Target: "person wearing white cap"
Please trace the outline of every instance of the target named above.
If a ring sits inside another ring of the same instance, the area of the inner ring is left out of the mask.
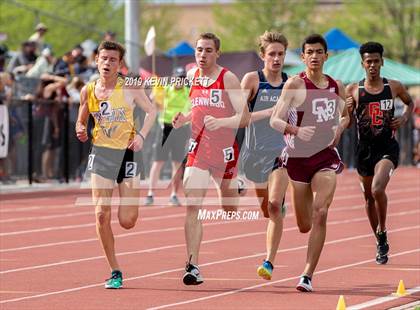
[[[28,40],[29,41],[37,42],[36,43],[38,52],[41,52],[45,47],[44,37],[48,29],[46,25],[42,23],[38,23],[35,28],[35,30],[36,32],[31,35]]]

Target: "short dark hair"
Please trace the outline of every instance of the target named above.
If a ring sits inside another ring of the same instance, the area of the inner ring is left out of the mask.
[[[212,40],[214,42],[217,52],[220,48],[220,39],[213,33],[208,32],[206,33],[201,33],[198,37],[197,41],[202,39],[207,40]]]
[[[327,43],[323,36],[319,34],[311,34],[305,38],[302,44],[302,52],[306,51],[305,50],[305,45],[308,44],[313,44],[320,43],[323,47],[325,52],[327,52]]]
[[[119,52],[120,56],[120,60],[122,60],[125,54],[125,48],[120,44],[116,42],[110,41],[104,41],[102,42],[101,42],[98,48],[98,53],[102,50],[115,50]]]
[[[363,55],[366,53],[379,53],[381,57],[382,58],[384,50],[383,46],[379,43],[370,41],[371,42],[367,42],[361,45],[359,51],[360,54],[362,59],[363,59]]]

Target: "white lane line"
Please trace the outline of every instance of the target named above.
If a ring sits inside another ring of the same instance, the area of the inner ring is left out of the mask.
[[[23,267],[19,268],[0,271],[0,274],[7,274],[31,270],[43,269],[48,268],[65,265],[83,262],[96,260],[105,258],[102,254],[101,256],[88,257],[45,264]],[[178,244],[158,247],[135,251],[123,252],[116,255],[118,256],[135,255],[143,253],[149,253],[157,251],[176,248],[185,246],[185,243]],[[259,232],[249,233],[236,235],[204,241],[202,243],[204,244],[236,239],[241,238],[251,237],[267,233],[264,230]],[[347,223],[357,222],[361,219],[366,220],[365,218],[358,218],[353,220],[337,221],[334,222],[330,225],[339,225]],[[389,232],[398,232],[420,227],[420,226],[412,226],[408,227],[394,230],[390,230]],[[391,217],[401,215],[406,215],[406,212],[399,212],[401,213],[389,214],[387,215]],[[284,232],[293,231],[297,230],[297,227],[294,226],[283,230]],[[363,238],[370,236],[372,234],[367,234],[358,237]],[[355,240],[352,237],[344,239],[347,241]],[[265,254],[263,253],[257,253],[255,257]],[[331,244],[334,242],[330,241],[329,243],[327,242],[326,244]],[[283,250],[279,250],[278,253],[284,252]],[[416,211],[418,214],[420,211]]]
[[[5,213],[20,212],[24,212],[37,210],[54,209],[59,209],[74,208],[74,204],[66,204],[62,205],[49,205],[45,206],[39,205],[28,207],[16,207],[0,209],[0,213]]]
[[[362,303],[346,307],[346,310],[356,310],[368,308],[377,305],[385,303],[400,298],[399,296],[395,296],[392,294],[389,295],[384,297],[377,298],[363,303]],[[420,292],[420,286],[419,286],[406,290],[408,296],[415,293]]]
[[[92,207],[91,199],[89,196],[84,198],[77,198],[74,204],[39,206],[33,206],[29,207],[0,209],[0,213],[11,212],[23,212],[37,210],[46,210],[50,209],[54,210],[59,209],[76,208],[80,208],[80,206],[87,206]],[[157,197],[155,198],[162,203],[152,207],[148,207],[141,205],[139,207],[142,212],[152,210],[174,208],[173,206],[167,206],[168,201],[166,197]],[[245,197],[239,201],[244,206],[246,206],[258,204],[258,198],[253,196],[251,197]],[[407,187],[388,191],[387,192],[388,196],[390,194],[404,193],[418,190],[417,187]],[[21,221],[36,220],[41,219],[35,216],[34,217],[18,218],[0,220],[0,223],[6,223],[16,221]],[[358,197],[362,199],[361,193],[357,194],[347,195],[336,195],[333,200],[344,200]],[[210,197],[208,201],[209,206],[219,206],[218,197]],[[116,207],[119,205],[119,198],[113,196],[112,205]],[[51,218],[59,217],[59,215],[51,215]],[[43,219],[48,219],[48,217],[40,217]],[[346,193],[348,193],[348,188],[346,188]],[[360,189],[360,185],[356,187]],[[86,214],[90,214],[86,210]],[[80,212],[82,216],[84,213]],[[411,181],[410,185],[412,185]]]
[[[87,211],[83,212],[76,212],[60,214],[42,216],[24,217],[13,218],[0,220],[0,223],[12,223],[25,221],[24,222],[32,221],[47,220],[61,218],[66,218],[79,216],[88,215],[94,215],[94,211]]]
[[[0,233],[0,237],[14,236],[24,234],[30,233],[47,232],[58,230],[62,230],[82,228],[91,227],[96,225],[94,222],[92,223],[80,224],[76,225],[54,226],[36,229],[27,230],[23,230],[7,232]],[[417,197],[413,197],[413,198],[404,199],[404,202],[418,201]],[[165,218],[162,216],[158,216],[154,217],[150,217],[142,218],[142,220],[147,220],[148,218],[152,219],[156,219]],[[173,216],[175,217],[182,216],[183,213],[179,213],[175,215],[167,215],[169,216]],[[398,200],[392,200],[388,202],[391,203],[399,202]],[[331,210],[337,209],[343,210],[342,208],[331,208]],[[112,223],[116,223],[119,221],[112,221]],[[352,206],[357,208],[359,206]]]
[[[100,287],[104,285],[103,282],[89,285],[44,293],[0,301],[0,304],[15,302],[54,295],[62,294],[81,290],[96,287]],[[231,258],[202,264],[199,267],[203,267],[235,261],[267,255],[265,252],[256,254]],[[261,287],[287,281],[298,278],[298,276],[287,278],[250,287],[228,292],[222,294],[212,295],[215,297],[208,296],[206,299],[232,294],[240,291],[247,290],[258,287]],[[174,269],[166,270],[134,277],[126,278],[124,282],[135,280],[152,277],[175,272],[183,271],[185,268],[176,268]],[[339,266],[316,272],[318,274],[350,267],[355,266],[374,261],[374,258],[351,264]],[[366,237],[371,236],[371,234],[365,234],[367,235],[355,236],[348,238],[333,240],[325,243],[325,245],[333,244]],[[420,251],[420,249],[413,250],[397,253],[390,255],[390,257],[395,257]],[[307,248],[307,245],[288,249],[284,249],[277,252],[288,252]],[[406,230],[410,229],[409,227],[405,227],[398,230]],[[185,303],[191,303],[191,301],[186,301]],[[420,226],[415,226],[415,228],[419,228]],[[390,232],[394,232],[397,230],[389,231]],[[202,300],[200,299],[195,301]]]
[[[95,222],[91,223],[81,224],[75,225],[55,226],[42,228],[40,229],[26,230],[16,231],[10,232],[0,233],[0,237],[20,235],[29,233],[46,232],[54,231],[59,230],[63,230],[81,228],[96,226]],[[143,221],[164,220],[162,219],[174,218],[185,217],[185,213],[179,213],[175,214],[167,215],[162,215],[150,217],[146,217],[140,218],[142,222]],[[112,224],[118,223],[118,220],[115,220],[111,221],[111,225]]]
[[[407,304],[395,307],[390,308],[387,310],[418,310],[420,307],[416,307],[415,309],[415,306],[420,306],[420,300],[419,300]]]
[[[241,292],[271,285],[283,282],[286,282],[295,279],[299,279],[300,275],[295,276],[278,280],[255,285],[221,293],[194,299],[187,300],[180,302],[162,305],[154,307],[149,308],[146,310],[155,310],[167,308],[182,305],[189,304],[197,302],[216,298],[230,295]],[[325,269],[314,273],[316,274],[321,274],[330,272],[368,263],[375,261],[375,259],[369,259],[350,264],[336,266],[336,267]],[[420,252],[420,249],[411,250],[397,253],[389,256],[391,257],[395,257],[399,256],[413,253]]]
[[[414,271],[419,272],[420,270],[420,268],[394,268],[388,267],[390,268],[384,267],[374,266],[376,267],[359,267],[358,269],[376,270],[393,271]]]
[[[86,239],[73,240],[58,242],[42,244],[26,246],[14,248],[0,249],[0,253],[12,252],[17,251],[48,247],[54,246],[67,245],[88,242],[93,242],[97,241],[97,238],[90,238]],[[115,235],[114,238],[119,238],[140,235],[147,233],[163,232],[180,230],[185,228],[181,226],[164,229],[125,233],[123,234]],[[410,199],[391,200],[388,202],[394,204],[414,201],[418,201],[416,198],[408,198]],[[333,208],[328,212],[335,212],[358,208],[363,206],[352,206],[345,208]],[[204,226],[210,226],[215,223],[205,223]],[[292,213],[288,213],[286,217],[292,217],[293,215]],[[406,211],[409,212],[418,213],[418,210]],[[367,218],[362,217],[358,220],[362,221]],[[152,217],[155,219],[161,219],[161,217]],[[328,224],[333,223],[335,222],[328,222]],[[406,213],[402,214],[397,215],[405,215]],[[225,224],[230,223],[229,221]],[[111,222],[115,223],[116,221]]]

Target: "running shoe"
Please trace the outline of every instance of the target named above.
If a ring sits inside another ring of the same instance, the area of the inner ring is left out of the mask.
[[[273,268],[273,266],[271,262],[265,259],[262,265],[258,267],[257,272],[257,274],[261,277],[266,280],[271,280],[272,276]]]
[[[169,203],[173,206],[181,206],[181,204],[177,196],[176,195],[172,195],[169,200]]]
[[[119,289],[123,287],[123,282],[122,275],[121,271],[117,270],[113,270],[111,274],[111,278],[107,279],[105,284],[105,288],[108,289]]]
[[[312,286],[311,279],[310,277],[306,275],[302,275],[300,278],[298,285],[297,284],[296,289],[302,292],[312,292],[313,290]]]
[[[154,201],[153,195],[147,195],[145,201],[145,205],[148,206],[153,205]]]
[[[185,270],[186,271],[183,277],[183,283],[186,285],[198,285],[203,283],[203,279],[200,274],[200,272],[198,266],[194,265],[189,262],[187,262]]]
[[[376,263],[379,264],[385,264],[388,262],[388,258],[389,246],[387,240],[387,233],[386,231],[380,232],[379,230],[376,234],[377,242],[377,248]]]

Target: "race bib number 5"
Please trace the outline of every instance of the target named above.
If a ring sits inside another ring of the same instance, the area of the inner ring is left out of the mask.
[[[229,147],[222,150],[223,151],[224,161],[226,163],[235,160],[234,150],[233,147]]]

